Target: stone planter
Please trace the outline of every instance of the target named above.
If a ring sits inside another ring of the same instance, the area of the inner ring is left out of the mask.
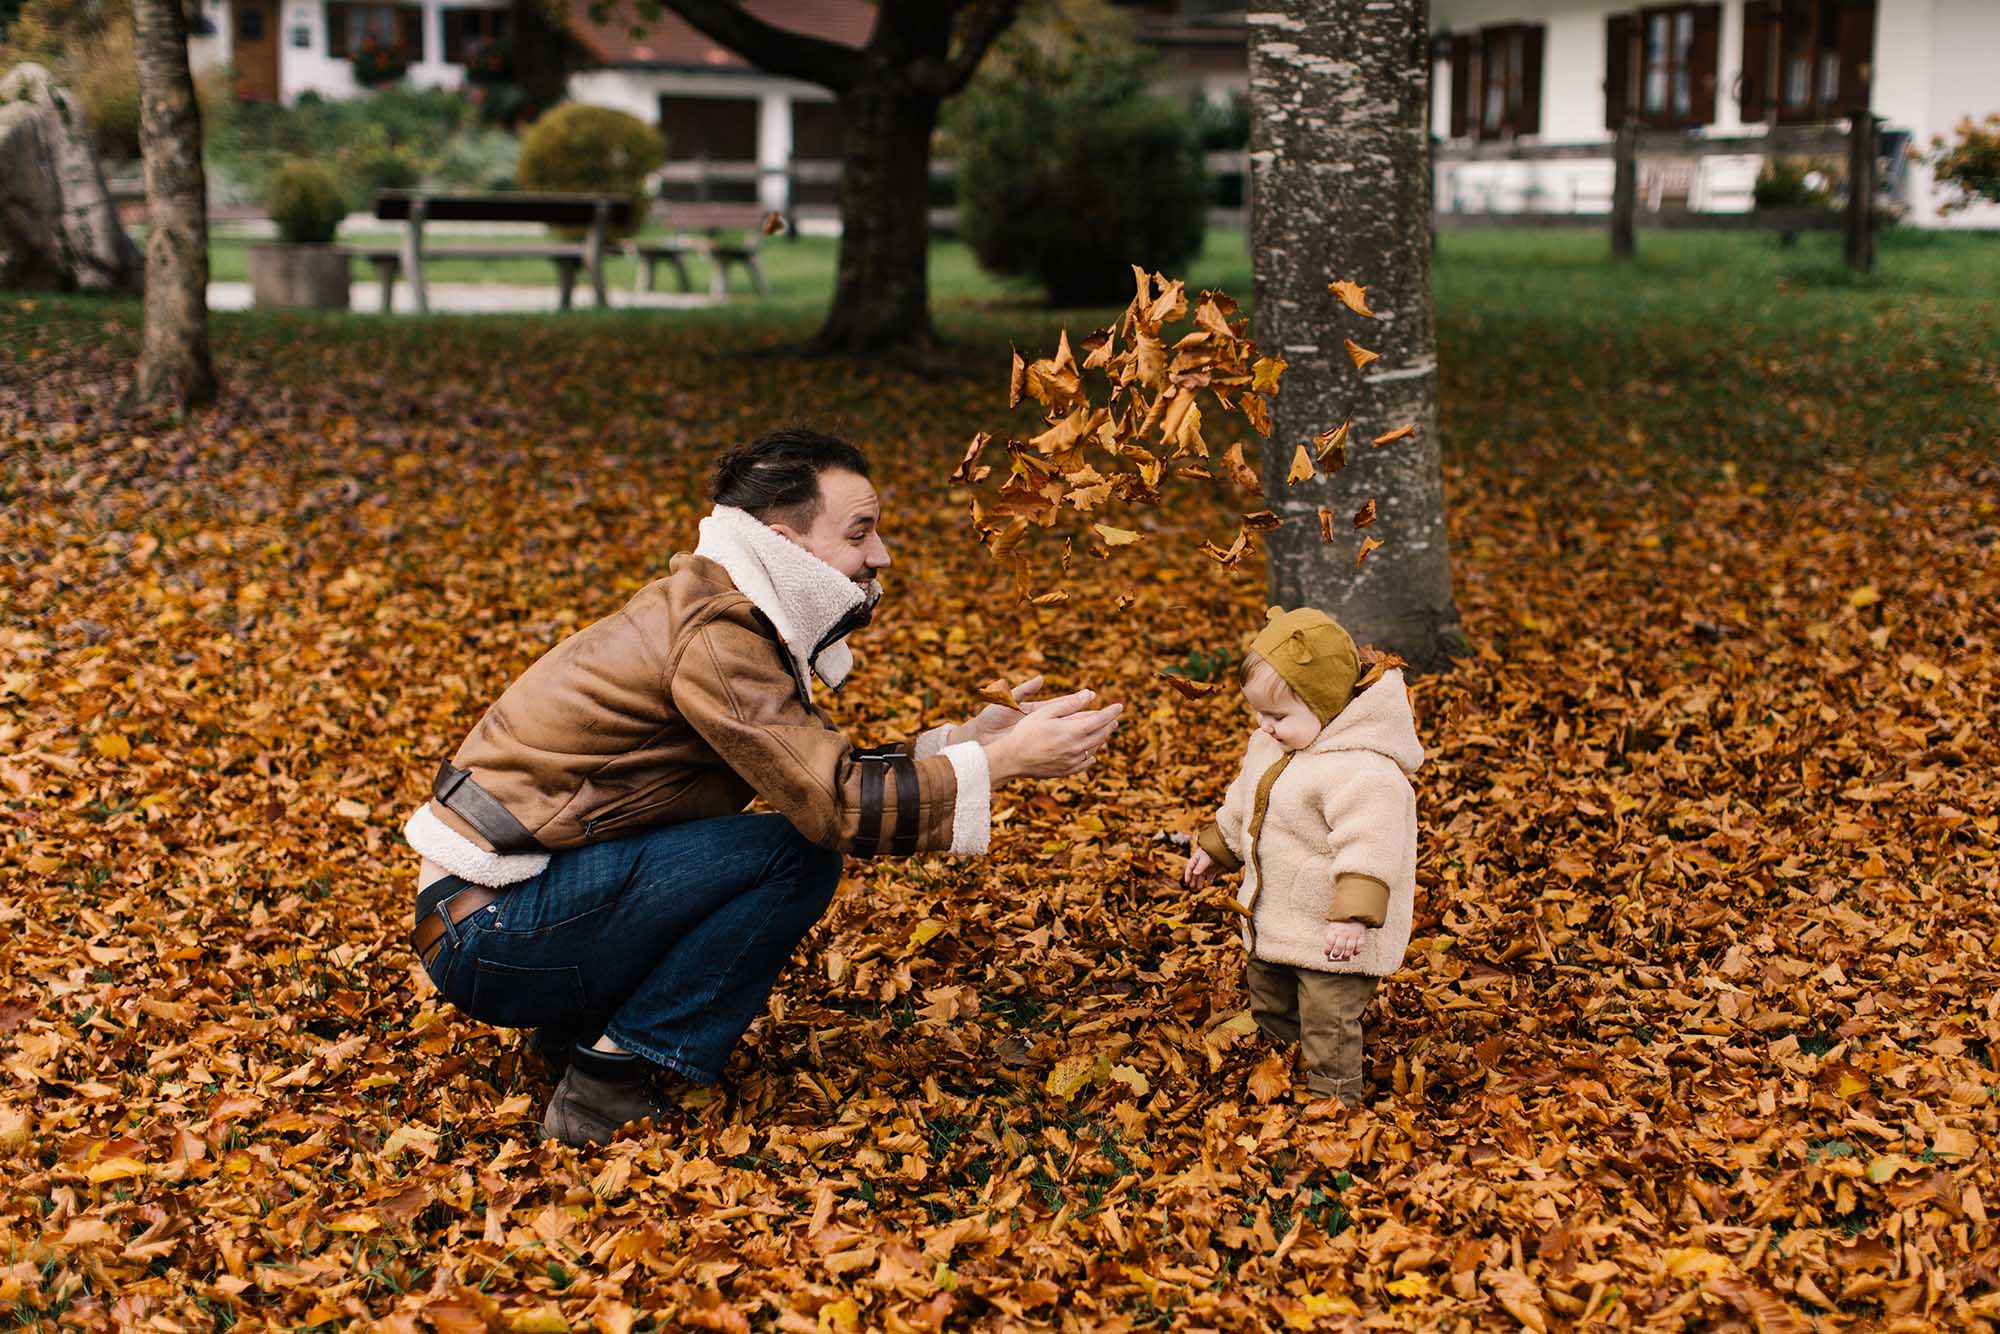
[[[350,257],[333,245],[274,243],[254,245],[249,250],[249,274],[255,306],[321,309],[349,309]]]

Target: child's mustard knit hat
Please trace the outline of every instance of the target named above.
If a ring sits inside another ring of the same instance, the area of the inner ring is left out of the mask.
[[[1272,605],[1267,612],[1267,625],[1252,639],[1249,651],[1266,663],[1300,696],[1323,726],[1341,712],[1351,698],[1360,675],[1357,649],[1349,633],[1323,612],[1310,608],[1287,610]]]

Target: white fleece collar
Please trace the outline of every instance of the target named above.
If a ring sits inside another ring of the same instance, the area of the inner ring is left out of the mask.
[[[722,565],[736,587],[771,621],[791,658],[802,689],[810,690],[809,673],[837,690],[851,669],[854,658],[844,636],[811,657],[815,648],[848,616],[862,607],[871,610],[882,594],[880,583],[872,581],[865,588],[742,509],[718,505],[699,525],[699,542],[694,553]]]

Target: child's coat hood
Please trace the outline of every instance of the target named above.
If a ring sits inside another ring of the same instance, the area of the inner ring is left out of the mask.
[[[1414,775],[1426,757],[1414,727],[1414,719],[1401,670],[1388,670],[1373,687],[1359,692],[1301,753],[1318,754],[1347,750],[1369,750],[1395,761],[1406,775]]]

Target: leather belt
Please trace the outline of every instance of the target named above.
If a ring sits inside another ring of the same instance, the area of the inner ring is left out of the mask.
[[[448,875],[426,888],[418,897],[415,924],[408,937],[410,946],[427,969],[445,938],[447,917],[452,925],[456,925],[481,909],[505,897],[507,891],[474,884]]]
[[[442,762],[434,778],[433,795],[441,803],[465,820],[499,853],[540,852],[543,847],[506,807],[490,794],[466,770],[455,767],[447,760]]]

